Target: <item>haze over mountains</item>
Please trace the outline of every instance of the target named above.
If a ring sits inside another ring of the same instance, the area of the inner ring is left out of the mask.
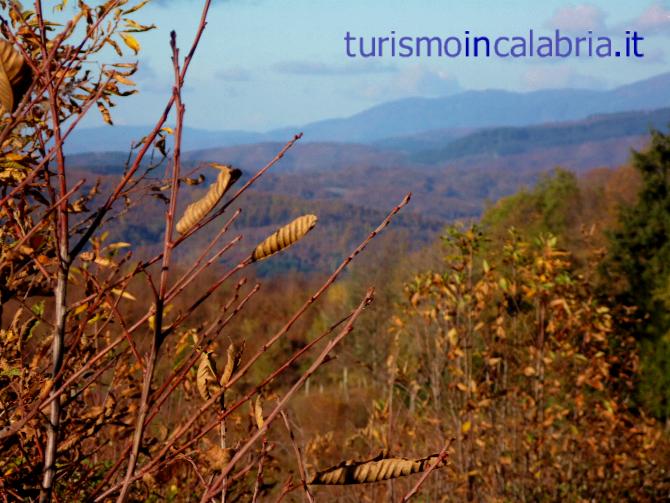
[[[349,117],[325,120],[298,127],[284,128],[264,133],[237,131],[212,131],[188,128],[184,132],[185,150],[192,150],[273,141],[284,141],[298,131],[304,131],[306,141],[369,143],[393,137],[414,135],[435,130],[453,130],[454,135],[477,128],[501,126],[521,126],[583,119],[592,115],[670,107],[670,72],[655,77],[606,91],[569,89],[546,90],[524,93],[497,90],[469,91],[442,98],[410,98],[384,103]],[[148,133],[149,127],[125,126],[81,129],[76,137],[71,138],[66,145],[68,153],[111,151],[127,151],[130,144]]]
[[[214,175],[207,162],[229,163],[242,170],[246,179],[269,161],[295,132],[302,129],[306,136],[255,185],[254,192],[240,200],[240,207],[249,209],[238,230],[248,236],[260,238],[285,220],[306,212],[324,213],[320,231],[325,243],[329,236],[339,236],[334,247],[307,247],[292,258],[276,262],[277,267],[307,270],[324,269],[345,251],[362,230],[374,228],[380,218],[410,190],[415,194],[405,216],[389,239],[410,236],[413,244],[421,246],[436,238],[444,224],[455,219],[477,218],[489,203],[535,183],[542,175],[559,166],[580,173],[595,168],[620,166],[628,161],[631,149],[644,148],[651,128],[666,130],[670,124],[670,73],[609,91],[554,90],[522,94],[499,91],[469,92],[445,98],[403,100],[382,105],[348,118],[325,121],[300,128],[262,134],[239,132],[215,132],[190,129],[185,132],[186,145],[182,157],[185,170],[200,169],[210,182]],[[130,140],[146,134],[147,128],[108,127],[81,131],[69,144],[68,165],[88,177],[116,178],[123,170]],[[120,220],[121,233],[150,248],[160,241],[162,227],[152,228],[151,222],[161,222],[165,202],[160,198],[151,198]],[[206,186],[185,187],[179,205],[201,196]],[[97,152],[73,154],[86,149]]]

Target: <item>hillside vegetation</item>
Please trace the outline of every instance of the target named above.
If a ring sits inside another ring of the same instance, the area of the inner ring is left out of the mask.
[[[180,501],[248,502],[292,500],[361,502],[390,501],[666,501],[670,492],[670,264],[670,136],[661,131],[639,133],[639,113],[575,124],[518,130],[462,131],[451,139],[465,155],[452,164],[413,165],[405,151],[355,145],[313,144],[301,150],[299,133],[282,145],[264,144],[187,154],[183,148],[186,107],[182,99],[191,61],[206,28],[210,2],[205,2],[193,39],[184,45],[173,31],[168,38],[174,82],[164,112],[127,155],[65,156],[65,146],[90,109],[112,124],[114,105],[133,92],[141,34],[154,28],[134,20],[146,2],[57,3],[72,18],[64,24],[49,20],[39,1],[26,10],[18,2],[0,1],[4,22],[0,55],[0,305],[0,500],[29,502]],[[664,77],[607,92],[541,92],[528,97],[473,93],[453,100],[400,102],[398,111],[426,114],[427,126],[443,126],[450,106],[484,124],[496,115],[479,116],[493,98],[503,100],[497,114],[508,115],[521,99],[536,120],[558,113],[583,113],[576,102],[564,110],[566,95],[614,109],[632,101],[648,105],[667,100]],[[647,142],[621,169],[584,171],[590,159],[621,155],[633,142]],[[380,107],[354,119],[374,128],[387,113]],[[590,132],[595,136],[561,153],[565,145]],[[327,122],[312,129],[337,137]],[[568,156],[582,164],[555,169]],[[403,132],[396,122],[378,134]]]

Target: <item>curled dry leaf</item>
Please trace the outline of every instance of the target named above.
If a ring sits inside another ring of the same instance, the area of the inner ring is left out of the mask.
[[[362,461],[347,460],[335,466],[316,473],[308,483],[312,485],[338,485],[372,483],[423,472],[439,459],[439,453],[418,459],[396,458],[387,458],[383,459],[379,456],[370,460]]]
[[[97,106],[105,122],[110,125],[113,125],[113,121],[109,110],[105,104],[101,101],[97,101]]]
[[[198,174],[200,175],[196,178],[185,177],[181,180],[188,185],[189,185],[193,186],[198,185],[205,181],[205,178],[203,174]]]
[[[237,349],[234,344],[231,343],[227,350],[227,359],[226,364],[219,380],[219,384],[222,386],[226,385],[230,379],[233,373],[237,368],[241,359],[242,351]]]
[[[27,89],[30,78],[30,70],[23,56],[7,40],[0,40],[0,112],[4,113],[13,111]]]
[[[235,453],[235,450],[231,448],[223,448],[213,443],[209,443],[209,448],[206,449],[205,454],[205,459],[211,470],[219,471],[225,468],[232,458]]]
[[[239,179],[242,172],[227,165],[220,165],[212,163],[211,165],[220,171],[215,182],[209,188],[204,197],[195,202],[190,204],[177,224],[176,228],[179,233],[184,234],[194,226],[214,208],[232,184]]]
[[[217,381],[216,365],[211,352],[206,352],[201,355],[198,367],[196,381],[198,391],[203,400],[209,400],[213,394],[217,392],[220,388]]]
[[[254,403],[253,410],[256,423],[259,430],[263,427],[264,423],[262,404],[260,394],[256,399]]]
[[[299,217],[288,224],[284,226],[267,238],[255,248],[252,257],[254,261],[262,260],[292,245],[306,235],[310,230],[314,228],[317,222],[317,216],[310,214]]]

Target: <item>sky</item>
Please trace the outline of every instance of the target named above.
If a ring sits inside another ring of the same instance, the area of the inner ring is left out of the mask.
[[[203,129],[264,131],[287,126],[296,126],[324,119],[349,116],[383,102],[414,96],[429,97],[444,96],[468,90],[499,89],[525,92],[540,89],[569,87],[607,89],[670,71],[670,1],[607,0],[578,3],[550,0],[467,0],[214,0],[205,33],[188,76],[184,94],[187,125]],[[345,33],[363,37],[388,36],[393,29],[399,36],[462,36],[465,30],[490,37],[524,35],[531,29],[545,33],[556,28],[575,35],[590,29],[597,35],[620,37],[626,29],[637,29],[644,38],[644,59],[553,58],[549,59],[401,58],[352,59],[346,56]],[[202,0],[154,0],[134,18],[140,23],[155,23],[159,29],[137,36],[143,48],[139,55],[140,69],[136,77],[140,94],[123,100],[113,111],[116,124],[147,125],[158,115],[171,91],[171,67],[168,42],[171,29],[176,31],[183,54],[189,47],[199,21]]]

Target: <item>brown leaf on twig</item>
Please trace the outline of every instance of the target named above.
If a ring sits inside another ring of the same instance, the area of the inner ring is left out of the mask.
[[[348,460],[328,469],[316,473],[308,483],[312,485],[338,485],[372,483],[423,472],[439,459],[439,454],[434,454],[427,457],[418,459],[396,458],[382,458],[378,457],[365,461]]]
[[[23,56],[7,40],[0,40],[0,113],[12,112],[20,101],[28,86],[27,83],[30,77],[30,70]]]
[[[217,377],[216,370],[216,364],[209,351],[205,353],[202,353],[198,367],[196,381],[198,391],[203,400],[209,400],[213,394],[217,392],[220,388]]]
[[[205,452],[205,458],[207,463],[211,469],[219,471],[223,469],[230,461],[235,452],[233,448],[223,448],[208,441],[209,447]]]
[[[317,216],[309,214],[300,217],[288,224],[284,226],[267,238],[255,248],[252,257],[254,261],[262,260],[292,245],[306,235],[317,224]]]
[[[263,428],[264,422],[263,412],[261,400],[260,394],[255,400],[253,408],[256,424],[259,430]]]
[[[227,349],[227,359],[226,364],[219,380],[219,384],[222,386],[226,385],[230,379],[233,373],[237,368],[241,359],[242,353],[242,347],[239,351],[232,342]]]
[[[176,228],[179,233],[184,234],[195,225],[213,209],[233,183],[239,179],[241,171],[234,169],[230,166],[211,163],[212,167],[220,170],[216,181],[209,188],[205,196],[187,207],[183,215],[177,224]]]

